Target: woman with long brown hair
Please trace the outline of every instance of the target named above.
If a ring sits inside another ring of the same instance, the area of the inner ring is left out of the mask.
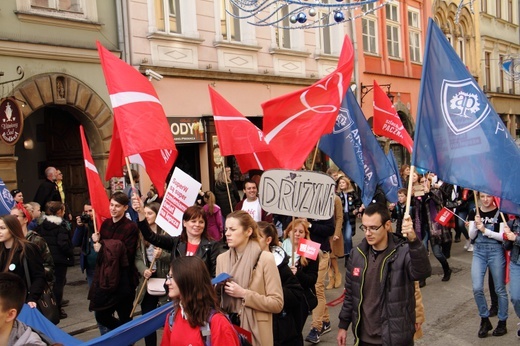
[[[211,283],[211,279],[208,271],[201,259],[193,257],[179,257],[172,261],[170,269],[166,282],[169,298],[173,301],[174,309],[166,318],[161,346],[186,345],[186,344],[199,345],[208,344],[203,338],[209,331],[210,344],[217,346],[224,345],[239,346],[238,335],[229,321],[218,309],[218,303],[215,291]]]
[[[15,274],[22,278],[27,286],[28,286],[28,281],[25,274],[25,269],[29,271],[30,287],[27,288],[27,297],[26,301],[31,308],[35,308],[37,300],[41,297],[45,287],[45,273],[43,265],[43,260],[36,245],[31,243],[26,240],[22,230],[21,225],[16,216],[10,215],[0,216],[0,270],[3,272],[10,272]],[[24,268],[24,259],[26,260],[27,268]]]
[[[281,312],[283,305],[283,294],[280,277],[273,255],[261,249],[259,242],[258,228],[257,224],[247,212],[239,210],[229,214],[226,220],[226,240],[229,247],[228,251],[218,256],[216,274],[227,273],[233,277],[228,281],[217,292],[221,298],[221,308],[232,316],[232,322],[251,332],[254,346],[265,345],[273,345],[273,337],[272,314]]]

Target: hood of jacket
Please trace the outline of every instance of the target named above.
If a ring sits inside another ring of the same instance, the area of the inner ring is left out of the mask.
[[[15,320],[8,341],[8,345],[18,346],[29,345],[48,345],[43,341],[42,341],[38,334],[33,331],[30,327],[19,321]]]
[[[63,220],[64,219],[58,216],[52,215],[45,215],[44,217],[44,221],[46,220],[51,223],[58,225],[58,226],[62,224]]]

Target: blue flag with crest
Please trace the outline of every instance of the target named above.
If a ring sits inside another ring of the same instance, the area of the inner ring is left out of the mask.
[[[436,24],[430,19],[429,21],[419,100],[412,160],[412,165],[435,173],[443,181],[490,194],[520,204],[520,180],[517,175],[520,170],[520,151],[501,119],[489,103],[486,96],[468,71]]]
[[[398,189],[402,188],[402,183],[397,164],[395,157],[391,149],[386,156],[389,162],[392,167],[392,175],[382,180],[380,183],[382,189],[385,194],[387,200],[391,203],[397,203],[398,199],[397,198]]]
[[[357,102],[353,93],[349,88],[342,102],[332,134],[328,134],[321,137],[319,144],[319,149],[326,153],[342,171],[346,174],[358,185],[362,192],[362,201],[365,206],[370,204],[375,193],[378,183],[383,179],[392,175],[392,168],[371,129]]]
[[[0,179],[0,215],[3,215],[10,214],[11,209],[15,206],[15,202],[10,192],[1,178]]]

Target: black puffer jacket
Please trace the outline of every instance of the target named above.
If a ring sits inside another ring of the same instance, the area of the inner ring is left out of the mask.
[[[383,259],[381,274],[382,280],[380,285],[381,305],[381,322],[382,344],[386,346],[396,345],[405,346],[414,344],[413,337],[415,330],[415,294],[414,281],[425,279],[431,275],[431,267],[426,250],[420,241],[409,242],[405,239],[389,233],[388,255]],[[346,291],[345,298],[339,317],[340,321],[339,328],[348,329],[350,323],[354,324],[353,331],[356,341],[355,345],[359,345],[359,314],[362,302],[362,291],[370,248],[365,238],[358,247],[354,249],[347,264],[346,281],[345,287]]]
[[[228,184],[227,188],[225,183],[216,182],[214,191],[215,195],[216,203],[221,209],[222,215],[225,217],[234,210],[236,204],[240,201],[240,197],[236,186],[234,182]],[[229,189],[230,198],[228,196],[228,187]],[[230,205],[229,198],[231,201],[232,207]]]
[[[55,265],[63,264],[70,266],[74,266],[74,255],[70,232],[62,225],[63,219],[57,216],[46,215],[42,224],[38,227],[37,231],[46,241],[52,255]]]

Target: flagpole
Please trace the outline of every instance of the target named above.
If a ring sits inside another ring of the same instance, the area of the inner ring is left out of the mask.
[[[291,256],[292,266],[295,266],[295,254],[294,237],[294,222],[295,218],[296,217],[292,216],[292,223],[293,229],[289,234],[291,242]]]
[[[447,208],[445,209],[454,216],[458,218],[464,222],[466,222],[466,220],[461,217],[451,210]]]
[[[319,139],[317,143],[316,143],[313,159],[311,167],[311,171],[314,171],[314,166],[317,154],[318,148],[320,141]]]
[[[475,207],[476,212],[476,216],[480,216],[479,209],[477,194],[477,191],[473,190],[474,195]]]
[[[96,210],[92,209],[93,219],[93,223],[94,231],[95,233],[99,233],[97,228],[97,224],[95,211]]]
[[[226,175],[225,168],[224,157],[221,158],[222,166],[222,171],[223,177],[225,181],[226,190],[227,190],[228,199],[230,207],[230,211],[232,212],[234,208],[233,207],[231,199],[230,192],[228,184],[227,173]]]
[[[408,184],[407,196],[406,203],[405,212],[405,216],[410,216],[410,209],[412,193],[413,176],[415,172],[415,167],[416,166],[412,165],[410,167],[410,172]]]
[[[132,189],[132,195],[134,194],[136,190],[135,187],[135,183],[133,179],[133,176],[131,170],[130,163],[128,157],[125,156],[125,160],[127,168],[127,173],[130,180],[131,185]]]
[[[145,278],[143,281],[143,283],[139,292],[137,296],[130,314],[130,318],[132,318],[136,308],[141,296],[142,296],[143,292],[149,278]],[[151,271],[152,270],[156,260],[155,255],[148,269]]]

